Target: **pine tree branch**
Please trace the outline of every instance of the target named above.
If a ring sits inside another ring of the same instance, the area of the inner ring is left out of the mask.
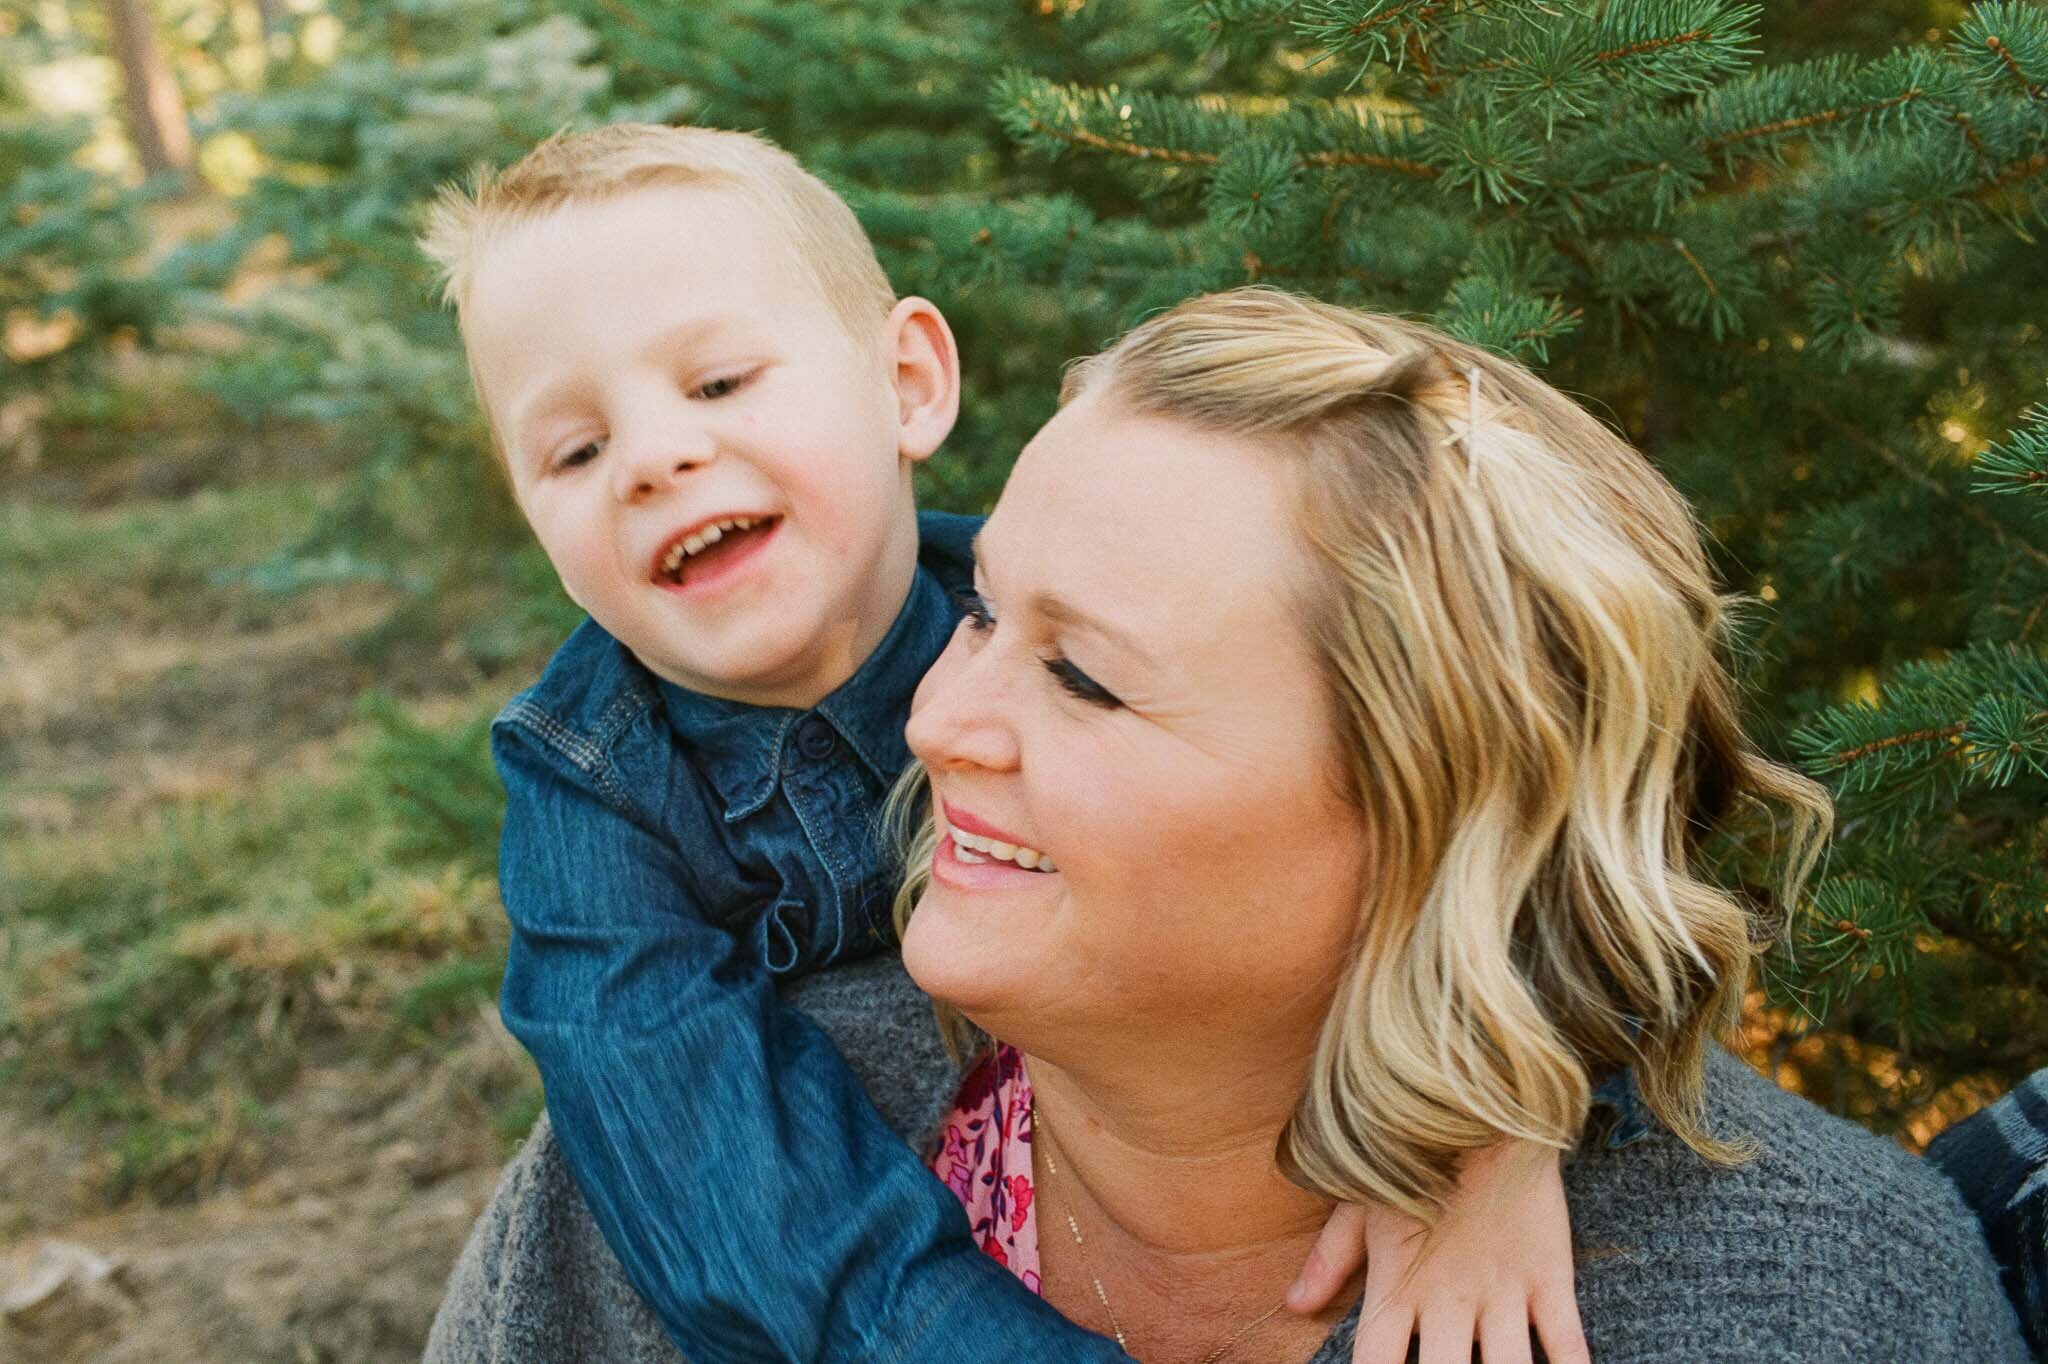
[[[1997,521],[1970,502],[1956,497],[1953,492],[1867,433],[1842,421],[1832,413],[1817,407],[1808,407],[1810,413],[1878,458],[1906,478],[1954,505],[1957,511],[1990,534],[2001,546],[2024,555],[2043,567],[2048,569],[2048,553],[2011,533]]]
[[[1700,261],[1687,247],[1681,239],[1674,237],[1667,239],[1670,244],[1700,278],[1712,297],[1718,298],[1720,294],[1719,287]]]
[[[1913,743],[1952,739],[1962,734],[1967,727],[1966,721],[1950,725],[1891,736],[1849,749],[1837,751],[1828,755],[1831,761],[1843,767],[1877,753]],[[1953,748],[1943,755],[1951,757],[1961,753],[1960,748]]]
[[[1409,60],[1413,61],[1424,78],[1426,91],[1432,96],[1441,92],[1442,84],[1438,70],[1429,57],[1426,46],[1421,40],[1418,30],[1411,28],[1406,34],[1405,43]]]
[[[1707,30],[1697,29],[1684,33],[1643,40],[1618,48],[1605,51],[1595,54],[1593,61],[1605,63],[1709,39],[1716,35]]]
[[[1672,48],[1713,39],[1718,35],[1709,30],[1696,29],[1683,33],[1645,39],[1620,47],[1597,52],[1591,57],[1595,63],[1606,64]],[[1452,74],[1457,76],[1514,68],[1521,63],[1514,57],[1500,56],[1449,68]]]
[[[1420,0],[1420,3],[1395,3],[1378,13],[1344,27],[1340,32],[1343,37],[1355,40],[1362,38],[1374,28],[1401,23],[1411,18],[1414,24],[1421,24],[1433,17],[1440,6],[1439,0]],[[1411,17],[1406,11],[1414,11]]]
[[[1923,95],[1920,90],[1909,90],[1889,98],[1847,108],[1821,110],[1814,113],[1757,125],[1708,139],[1701,144],[1702,149],[1711,153],[1737,143],[1761,137],[1844,121],[1912,102]]]
[[[1192,151],[1105,137],[1082,128],[1059,128],[1033,118],[1028,125],[1031,131],[1056,138],[1069,144],[1144,160],[1156,160],[1170,163],[1207,166],[1217,164],[1221,159],[1218,154]]]
[[[1969,115],[1963,111],[1951,109],[1947,111],[1951,119],[1961,130],[1976,156],[1980,164],[1988,170],[1994,169],[1996,163],[1989,153]]]
[[[2010,73],[2032,99],[2041,99],[2044,95],[2044,88],[2029,83],[2023,70],[2007,46],[1996,35],[1986,35],[1986,45],[1989,50],[1999,57]]]
[[[1983,197],[2001,190],[2048,169],[2048,152],[2035,154],[2023,162],[2016,163],[1973,192],[1973,197]]]
[[[1354,152],[1325,151],[1305,154],[1299,159],[1303,168],[1318,168],[1366,166],[1389,170],[1424,179],[1434,179],[1442,174],[1439,168],[1417,161],[1368,153]]]
[[[1188,150],[1107,137],[1079,127],[1057,127],[1037,118],[1028,123],[1030,130],[1086,149],[1141,159],[1196,166],[1214,166],[1221,161],[1220,154]],[[1297,162],[1303,168],[1372,167],[1425,179],[1436,179],[1441,173],[1439,168],[1415,160],[1362,152],[1342,151],[1322,151],[1304,154]]]

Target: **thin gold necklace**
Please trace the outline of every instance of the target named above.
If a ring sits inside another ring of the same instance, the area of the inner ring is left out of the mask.
[[[1061,1209],[1084,1269],[1088,1274],[1098,1299],[1108,1317],[1116,1343],[1127,1355],[1131,1353],[1123,1330],[1085,1247],[1085,1240],[1063,1191]],[[1216,1364],[1253,1331],[1277,1315],[1284,1303],[1277,1303],[1255,1319],[1247,1323],[1200,1360],[1197,1364]],[[1054,1180],[1060,1177],[1051,1149],[1052,1135],[1039,1116],[1034,1094],[1030,1108],[1034,1145],[1044,1156],[1048,1175]],[[1041,1133],[1046,1139],[1042,1146],[1035,1141]]]

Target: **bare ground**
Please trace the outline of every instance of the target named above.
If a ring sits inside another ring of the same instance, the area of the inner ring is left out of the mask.
[[[531,1066],[485,1004],[420,1044],[380,1045],[349,1032],[311,1046],[283,1092],[272,1095],[182,1196],[109,1198],[109,1128],[0,1089],[0,1364],[394,1361],[417,1359],[448,1272],[501,1167],[503,1098],[531,1085]],[[222,799],[281,773],[318,778],[359,720],[355,699],[368,686],[397,690],[417,712],[475,693],[479,677],[452,649],[414,650],[394,667],[362,647],[394,610],[394,590],[372,584],[314,589],[266,611],[190,582],[174,593],[144,581],[87,599],[67,591],[62,564],[52,593],[0,613],[0,839],[119,839],[157,808]],[[0,461],[0,497],[33,516],[111,515],[144,503],[168,508],[226,482],[274,473],[271,459],[185,450],[180,457],[114,459],[79,477],[62,467]],[[7,967],[16,912],[0,875],[0,971]],[[8,1065],[6,1032],[0,1028],[0,1079]]]
[[[285,1108],[291,1116],[266,1153],[267,1174],[185,1206],[96,1210],[91,1186],[97,1154],[59,1128],[0,1114],[0,1200],[10,1235],[0,1246],[0,1297],[11,1308],[0,1322],[0,1359],[68,1364],[161,1364],[165,1361],[416,1361],[453,1259],[495,1182],[499,1164],[489,1116],[464,1099],[497,1075],[515,1074],[525,1066],[516,1046],[485,1010],[462,1045],[432,1064],[407,1056],[387,1065],[363,1058],[304,1072]]]

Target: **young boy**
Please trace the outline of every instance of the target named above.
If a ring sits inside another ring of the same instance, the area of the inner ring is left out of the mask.
[[[604,1236],[681,1351],[699,1363],[727,1359],[1117,1359],[1115,1347],[1068,1324],[974,1247],[958,1204],[886,1127],[823,1034],[777,1000],[770,980],[893,946],[887,915],[897,873],[874,816],[908,754],[901,736],[912,691],[955,625],[948,590],[967,586],[973,519],[916,514],[910,474],[948,434],[958,406],[957,354],[945,319],[924,299],[896,299],[851,211],[783,152],[739,133],[626,125],[551,139],[511,168],[439,203],[422,246],[447,270],[475,384],[517,501],[586,621],[493,726],[494,755],[508,792],[500,887],[513,930],[501,1002],[504,1020],[538,1062],[557,1139]],[[1362,1236],[1392,1226],[1354,1211],[1334,1226],[1299,1306],[1328,1298],[1349,1275]],[[1560,1214],[1511,1256],[1570,1283],[1568,1231]],[[1526,1295],[1528,1276],[1506,1273],[1488,1287]],[[1464,1268],[1488,1259],[1460,1240]],[[1372,1279],[1407,1263],[1389,1253]]]

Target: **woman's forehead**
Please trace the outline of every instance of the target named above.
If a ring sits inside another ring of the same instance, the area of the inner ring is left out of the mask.
[[[1241,625],[1291,601],[1301,561],[1301,538],[1294,511],[1292,462],[1267,441],[1205,430],[1168,418],[1133,412],[1091,394],[1058,412],[1023,451],[979,541],[990,578],[1004,593],[1051,594],[1088,611],[1152,632],[1229,621]]]

